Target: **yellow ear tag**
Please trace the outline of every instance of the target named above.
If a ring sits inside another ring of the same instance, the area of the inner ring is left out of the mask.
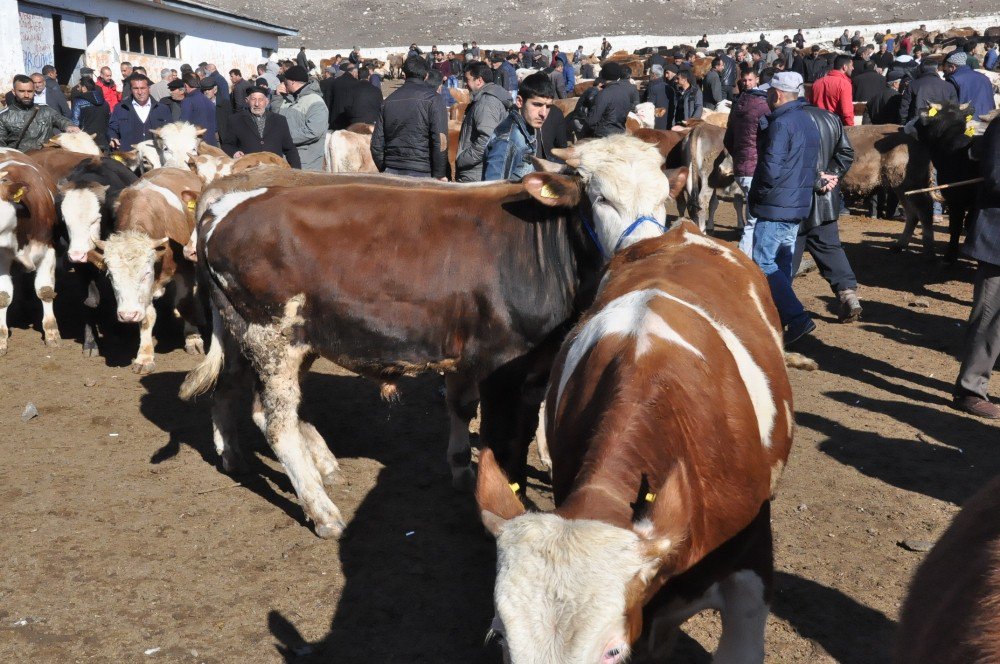
[[[967,128],[964,134],[968,137],[974,137],[975,133],[975,127],[970,124]]]
[[[25,191],[23,187],[17,190],[13,195],[12,202],[16,203],[20,203]]]
[[[114,154],[113,153],[112,158],[120,163],[125,163],[125,159],[120,155],[118,154]]]
[[[559,197],[556,193],[553,188],[550,184],[546,183],[542,187],[540,191],[540,195],[545,198],[554,199]]]
[[[196,209],[197,201],[195,200],[191,200],[187,201],[187,209],[191,211],[193,211]]]
[[[517,483],[512,483],[508,485],[515,495],[520,489],[520,485]]]
[[[646,493],[645,497],[645,501],[650,503],[654,502],[656,498],[656,494],[649,492],[651,493]]]
[[[937,112],[938,112],[936,108],[932,107],[930,107],[927,113],[928,117],[932,117],[936,116]]]

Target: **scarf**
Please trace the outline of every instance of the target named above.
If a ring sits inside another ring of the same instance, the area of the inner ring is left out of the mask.
[[[259,116],[255,115],[252,113],[250,114],[254,122],[259,137],[263,138],[264,131],[266,122],[266,112]]]

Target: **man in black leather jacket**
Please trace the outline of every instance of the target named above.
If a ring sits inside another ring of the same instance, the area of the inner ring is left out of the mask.
[[[804,250],[808,249],[815,261],[823,278],[827,280],[840,303],[839,316],[841,322],[855,322],[861,317],[862,309],[857,294],[857,281],[840,241],[838,221],[843,205],[839,182],[853,164],[854,150],[845,132],[839,117],[827,111],[808,104],[803,109],[817,126],[820,136],[820,147],[818,155],[818,169],[820,176],[815,188],[810,216],[800,223],[793,268],[797,271]]]

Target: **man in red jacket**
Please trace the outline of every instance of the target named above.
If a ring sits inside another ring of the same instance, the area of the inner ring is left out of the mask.
[[[812,104],[837,115],[845,126],[851,126],[855,124],[854,118],[853,91],[851,77],[853,70],[853,63],[851,55],[837,55],[834,61],[834,67],[827,75],[814,82],[812,88]]]
[[[116,87],[110,67],[105,66],[100,69],[100,75],[95,81],[96,85],[102,92],[105,101],[109,104],[109,108],[114,109],[122,98],[122,94]]]

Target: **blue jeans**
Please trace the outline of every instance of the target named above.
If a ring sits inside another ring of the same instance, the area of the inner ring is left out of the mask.
[[[736,182],[742,191],[743,197],[743,211],[745,219],[745,223],[742,235],[739,242],[739,249],[749,257],[753,258],[752,249],[753,245],[754,227],[757,219],[749,214],[748,197],[752,182],[752,177],[741,176],[736,178]]]
[[[778,310],[782,325],[786,326],[808,315],[792,289],[793,261],[799,226],[798,222],[769,221],[759,218],[754,226],[752,256],[767,278],[774,302]]]

